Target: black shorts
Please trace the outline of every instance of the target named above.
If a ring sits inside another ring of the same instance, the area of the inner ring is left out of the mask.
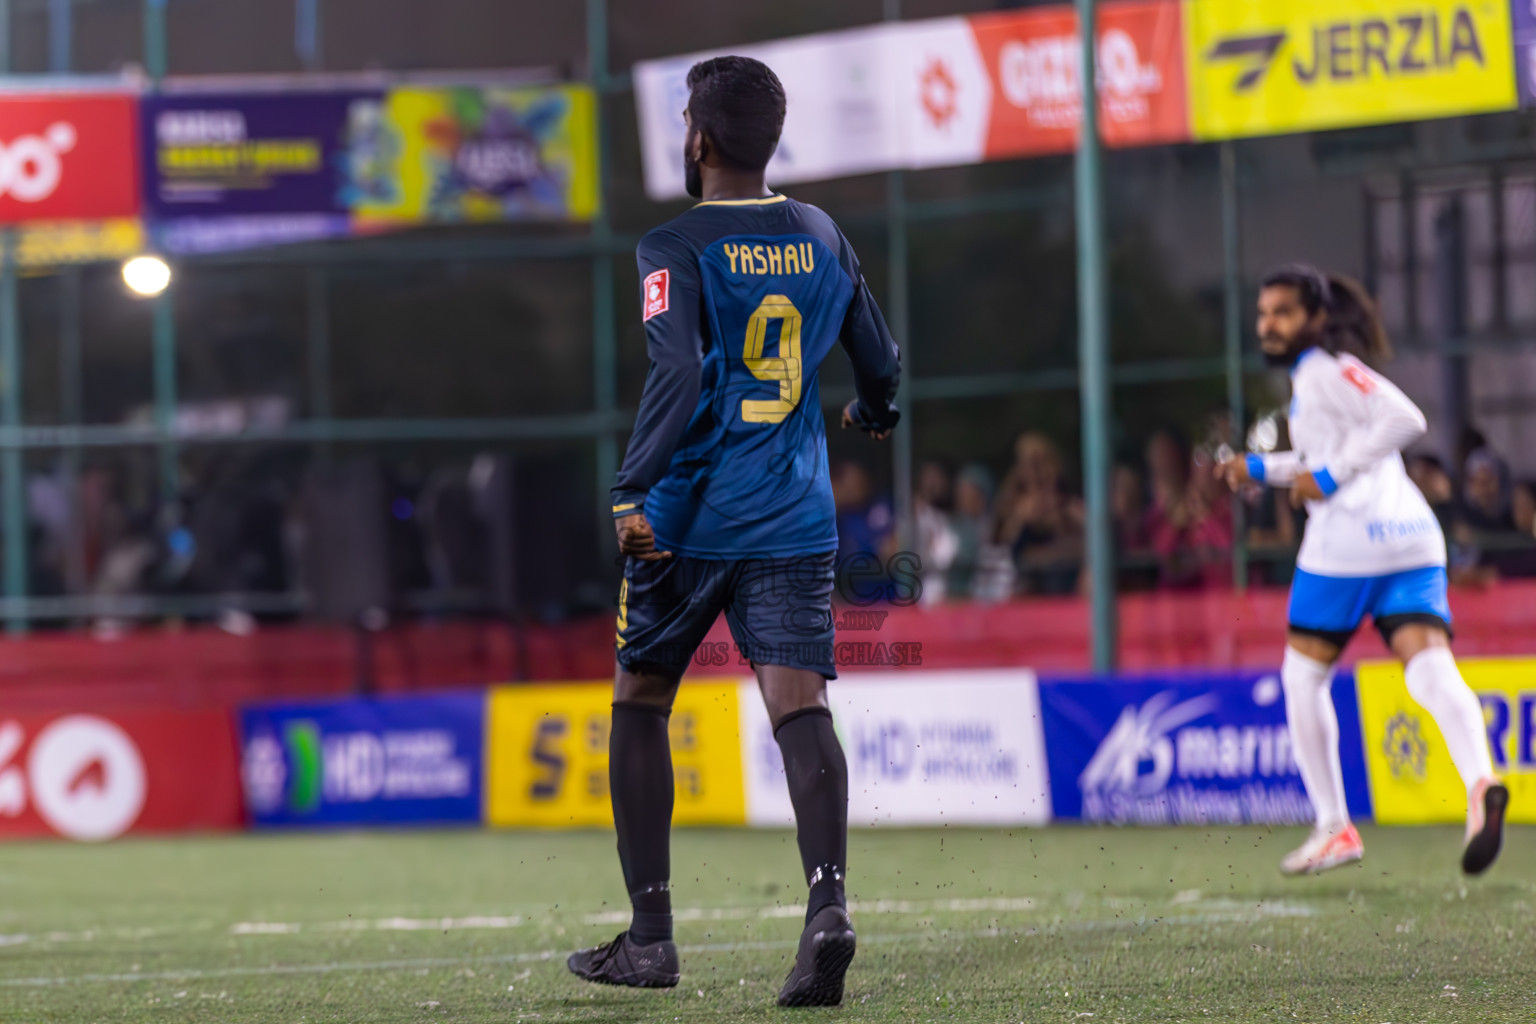
[[[774,665],[816,672],[828,679],[836,679],[832,604],[835,553],[813,555],[721,561],[678,556],[654,561],[627,559],[620,594],[615,647],[619,666],[631,671],[647,669],[677,678],[685,671],[722,611],[726,616],[738,657],[756,665]]]

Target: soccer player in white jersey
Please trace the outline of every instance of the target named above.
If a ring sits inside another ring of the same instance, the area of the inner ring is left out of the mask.
[[[1233,458],[1216,469],[1235,490],[1250,480],[1290,489],[1293,507],[1307,507],[1308,518],[1289,603],[1289,635],[1281,673],[1288,720],[1298,767],[1317,814],[1316,827],[1302,846],[1282,859],[1281,871],[1293,875],[1315,873],[1359,860],[1364,855],[1360,836],[1348,818],[1339,757],[1339,729],[1330,689],[1335,664],[1367,613],[1405,669],[1408,692],[1433,716],[1469,795],[1462,870],[1474,875],[1485,871],[1498,856],[1509,793],[1494,773],[1480,701],[1463,680],[1451,653],[1445,540],[1430,507],[1406,474],[1400,451],[1427,432],[1424,414],[1394,385],[1371,369],[1390,355],[1390,346],[1372,301],[1357,283],[1304,264],[1278,268],[1264,280],[1258,304],[1258,332],[1265,357],[1273,364],[1290,367],[1293,394],[1289,423],[1293,451]]]

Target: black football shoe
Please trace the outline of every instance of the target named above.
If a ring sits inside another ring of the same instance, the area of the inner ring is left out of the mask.
[[[845,975],[855,954],[856,936],[846,909],[833,905],[820,910],[806,927],[801,937],[795,963],[779,995],[779,1006],[792,1007],[836,1006],[842,1002]]]
[[[642,988],[672,988],[680,982],[679,958],[676,946],[672,941],[664,941],[642,946],[635,942],[625,930],[609,943],[575,952],[568,958],[567,965],[572,973],[583,979],[594,983]]]
[[[1484,779],[1475,785],[1470,796],[1465,845],[1462,860],[1462,870],[1469,875],[1479,875],[1490,867],[1500,852],[1503,831],[1509,799],[1509,791],[1503,783],[1496,779]]]

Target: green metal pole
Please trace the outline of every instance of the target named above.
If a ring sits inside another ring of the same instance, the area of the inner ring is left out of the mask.
[[[153,324],[154,398],[155,423],[162,437],[158,449],[162,503],[171,505],[180,495],[178,447],[173,439],[177,396],[175,321],[172,292],[168,289],[154,299]]]
[[[897,402],[901,417],[900,428],[892,434],[893,481],[899,542],[904,551],[914,551],[917,542],[913,499],[914,443],[913,390],[909,378],[914,372],[911,349],[909,305],[909,248],[904,171],[898,170],[887,173],[888,272],[889,282],[886,312],[889,327],[901,353],[902,364],[909,381],[898,391]]]
[[[59,300],[60,334],[59,358],[61,423],[73,426],[83,423],[83,363],[81,309],[81,273],[78,267],[64,269],[59,278]],[[70,516],[64,556],[66,586],[69,593],[83,593],[87,585],[86,542],[79,486],[82,452],[78,446],[69,446],[61,450],[62,476],[70,507]]]
[[[1236,155],[1234,143],[1227,141],[1220,146],[1221,182],[1221,208],[1224,264],[1224,327],[1226,378],[1231,426],[1228,442],[1237,453],[1243,450],[1245,410],[1243,383],[1243,352],[1241,260],[1241,227]],[[1248,557],[1244,503],[1234,498],[1232,506],[1234,536],[1233,551],[1233,584],[1238,592],[1246,591],[1248,584]]]
[[[1100,139],[1098,132],[1095,0],[1076,0],[1080,32],[1082,113],[1075,168],[1078,267],[1080,392],[1086,513],[1086,543],[1091,592],[1093,667],[1096,672],[1112,672],[1118,662],[1118,633],[1110,491],[1109,423],[1112,412],[1110,403],[1106,273]]]
[[[143,19],[143,58],[146,72],[156,88],[167,73],[167,61],[166,0],[144,0]]]
[[[910,282],[908,220],[904,170],[895,170],[887,174],[887,210],[889,290],[885,312],[890,330],[901,352],[902,363],[909,380],[915,369],[910,348]],[[897,405],[901,415],[901,426],[892,436],[893,482],[899,543],[904,551],[914,551],[917,544],[913,495],[914,465],[914,407],[912,386],[908,383],[898,391]],[[902,18],[901,0],[884,0],[883,17],[889,23]]]
[[[22,425],[22,355],[20,334],[16,236],[13,229],[5,229],[0,239],[0,258],[4,259],[0,272],[0,422],[14,437]],[[22,449],[14,444],[6,447],[0,455],[0,496],[4,555],[3,581],[5,597],[24,603],[27,596],[27,526],[23,456]],[[13,635],[26,632],[26,618],[7,618],[7,631]]]
[[[608,84],[608,24],[606,0],[587,0],[587,12],[589,77],[596,93],[596,148],[599,203],[592,225],[592,233],[601,250],[592,261],[594,363],[594,408],[597,413],[611,415],[618,407],[618,370],[614,259],[606,244],[611,238],[611,225],[608,212],[610,166],[609,142],[605,109]],[[601,508],[607,508],[607,497],[618,472],[618,440],[612,426],[607,426],[597,438],[595,468],[598,500]],[[605,550],[613,544],[613,533],[606,516],[599,516],[600,541]]]
[[[0,0],[0,74],[10,74],[12,70],[12,5],[11,0]]]

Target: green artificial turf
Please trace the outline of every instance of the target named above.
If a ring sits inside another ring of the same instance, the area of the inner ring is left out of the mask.
[[[841,1010],[783,1011],[773,1005],[800,928],[801,884],[793,835],[782,832],[682,830],[674,841],[674,885],[684,976],[676,991],[647,992],[585,986],[565,973],[565,952],[615,935],[626,907],[611,834],[483,832],[285,834],[126,841],[100,846],[33,843],[0,846],[0,1022],[758,1021],[791,1018],[887,1021],[1392,1021],[1536,1020],[1536,829],[1513,830],[1503,859],[1485,880],[1464,881],[1455,869],[1460,833],[1447,829],[1365,829],[1366,862],[1316,879],[1282,880],[1274,866],[1300,829],[860,831],[852,837],[850,888],[860,945]]]

